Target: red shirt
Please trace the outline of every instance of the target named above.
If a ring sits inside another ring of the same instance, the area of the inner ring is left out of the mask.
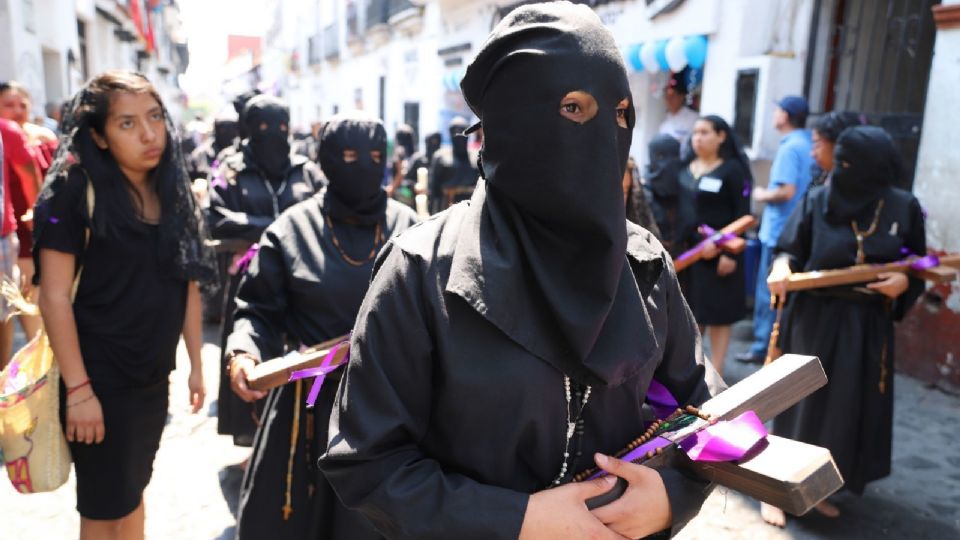
[[[6,237],[17,229],[17,216],[12,204],[11,193],[12,185],[20,183],[20,178],[14,167],[20,165],[30,165],[33,161],[33,157],[28,149],[28,139],[20,126],[13,121],[0,119],[0,136],[2,136],[4,153],[3,166],[3,219],[0,228],[0,237]]]

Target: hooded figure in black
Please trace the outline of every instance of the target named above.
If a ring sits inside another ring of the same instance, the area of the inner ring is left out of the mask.
[[[893,409],[894,327],[924,290],[923,280],[897,275],[875,284],[817,289],[789,294],[780,334],[782,352],[819,356],[828,378],[828,384],[775,419],[774,433],[830,449],[848,490],[859,495],[867,483],[890,474]],[[860,126],[846,129],[837,140],[831,184],[810,189],[791,216],[780,237],[774,269],[785,261],[794,272],[841,268],[860,263],[879,264],[902,259],[905,253],[926,255],[925,230],[920,202],[910,193],[891,186],[899,175],[897,150],[889,136],[879,127]],[[901,281],[898,295],[888,295],[878,288],[891,279]],[[865,234],[859,251],[855,228]]]
[[[410,160],[414,154],[416,142],[414,130],[410,125],[402,124],[397,127],[395,134],[395,144],[391,161],[391,178],[389,190],[391,197],[409,206],[414,206],[413,195],[412,191],[402,190],[403,181],[410,165]]]
[[[430,165],[434,156],[441,146],[442,139],[440,133],[437,132],[426,135],[424,140],[425,146],[424,150],[414,153],[408,161],[403,180],[400,185],[400,196],[395,193],[394,197],[411,207],[415,207],[415,189],[418,179],[418,172],[421,168],[428,171],[428,184],[429,182],[429,173]]]
[[[354,114],[335,116],[322,130],[321,163],[329,182],[326,191],[292,207],[266,230],[257,253],[239,288],[234,328],[226,347],[241,356],[234,363],[264,361],[304,345],[313,345],[346,334],[352,327],[367,287],[376,254],[386,241],[415,224],[415,212],[396,202],[387,200],[380,184],[386,164],[386,136],[381,121]],[[262,423],[258,429],[252,461],[243,482],[238,517],[238,539],[288,539],[348,537],[357,540],[376,535],[361,515],[344,509],[315,465],[325,446],[328,420],[340,373],[328,376],[315,409],[307,409],[304,400],[311,383],[304,380],[278,388],[268,395]],[[291,451],[294,458],[291,479],[286,479]],[[291,431],[296,431],[296,443],[291,446]]]
[[[482,165],[485,177],[467,203],[457,205],[395,239],[382,253],[352,335],[351,356],[331,417],[328,451],[320,465],[342,502],[364,514],[383,536],[391,538],[517,538],[522,528],[539,537],[559,537],[555,530],[537,530],[536,516],[548,512],[559,525],[597,532],[608,522],[611,529],[642,537],[653,529],[623,529],[608,506],[589,514],[579,498],[609,487],[578,484],[553,488],[571,495],[567,506],[550,508],[548,487],[568,483],[574,474],[593,466],[593,452],[614,453],[635,438],[648,386],[654,376],[682,403],[701,403],[722,385],[712,368],[704,365],[696,325],[681,295],[668,255],[650,233],[626,221],[621,183],[634,120],[626,73],[614,39],[589,8],[564,2],[520,7],[500,22],[468,68],[461,88],[485,130]],[[644,520],[657,500],[671,507],[675,531],[697,512],[709,487],[672,469],[654,470],[638,467],[630,471],[650,475],[667,489],[636,494],[650,504],[646,513],[626,507],[623,514]],[[666,521],[646,527],[670,527]]]
[[[213,124],[213,135],[192,152],[187,160],[188,170],[191,179],[203,178],[209,180],[213,170],[217,169],[219,165],[217,157],[223,150],[233,145],[239,137],[239,127],[237,116],[233,114],[218,115]]]
[[[314,195],[325,183],[317,166],[302,156],[291,156],[287,137],[289,118],[287,108],[275,98],[262,95],[251,99],[244,111],[244,131],[250,135],[242,141],[240,151],[226,158],[217,171],[211,184],[209,218],[212,237],[221,241],[232,257],[221,316],[222,346],[231,330],[235,295],[244,267],[244,256],[259,240],[265,229],[287,208]],[[233,435],[237,444],[251,445],[255,426],[253,408],[235,397],[229,388],[229,382],[224,374],[221,378],[218,413],[218,432]],[[223,347],[223,359],[225,363],[230,350]]]
[[[431,163],[428,184],[431,212],[435,213],[444,209],[454,203],[467,199],[472,192],[479,176],[476,153],[468,149],[467,121],[461,117],[455,117],[449,125],[449,134],[451,141],[450,147],[441,149],[436,152]]]
[[[693,205],[694,196],[687,187],[681,184],[678,176],[683,166],[680,156],[680,143],[669,135],[661,134],[654,137],[648,145],[648,163],[644,169],[645,192],[660,233],[660,240],[671,256],[675,258],[688,248],[696,229],[695,212]]]

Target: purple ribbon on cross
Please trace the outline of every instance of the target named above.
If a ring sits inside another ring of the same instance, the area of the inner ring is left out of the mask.
[[[680,447],[693,461],[710,462],[731,461],[741,459],[767,437],[768,433],[759,417],[752,411],[747,411],[732,420],[717,422],[691,435],[680,442]],[[678,403],[667,388],[656,380],[652,380],[647,392],[646,401],[658,419],[665,420],[678,408]],[[634,449],[620,458],[625,461],[636,461],[651,452],[671,446],[674,442],[662,436],[657,436]],[[589,478],[596,478],[607,475],[606,471],[600,470]]]
[[[260,244],[254,243],[242,257],[234,262],[230,269],[230,273],[234,275],[245,273],[254,257],[258,252]]]
[[[335,365],[331,365],[339,349],[350,342],[345,340],[332,347],[319,366],[296,371],[290,375],[289,382],[312,377],[315,377],[313,384],[307,396],[306,403],[309,408],[314,407],[326,375],[334,371],[347,364],[349,360],[349,351],[340,363]]]
[[[699,231],[707,237],[692,248],[684,252],[676,258],[676,261],[685,261],[695,256],[695,254],[702,250],[708,242],[712,242],[717,245],[725,243],[737,237],[736,234],[717,231],[708,225],[703,224],[699,227]]]

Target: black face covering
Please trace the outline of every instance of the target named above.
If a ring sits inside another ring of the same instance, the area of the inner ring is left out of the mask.
[[[497,26],[467,70],[461,85],[466,101],[481,120],[485,135],[481,161],[486,180],[480,226],[480,247],[475,262],[482,270],[464,270],[457,278],[474,271],[485,283],[470,286],[465,279],[461,295],[485,311],[485,316],[514,339],[582,383],[617,385],[643,364],[632,360],[654,341],[642,333],[642,301],[626,260],[627,234],[622,186],[632,135],[633,105],[624,112],[625,127],[618,126],[617,104],[632,97],[620,53],[611,34],[588,7],[566,3],[550,3],[519,7]],[[562,99],[573,90],[587,92],[597,103],[597,115],[581,124],[560,115]]]
[[[254,98],[248,103],[244,111],[244,121],[248,135],[246,149],[257,167],[272,182],[281,182],[290,166],[289,119],[289,110],[282,102],[270,96],[261,95]]]
[[[382,184],[385,172],[387,139],[385,130],[381,121],[353,113],[346,113],[334,117],[324,125],[320,138],[319,155],[320,165],[328,181],[322,204],[325,213],[338,220],[347,220],[362,224],[371,225],[381,220],[385,212],[387,200]],[[357,160],[348,163],[344,160],[344,149],[355,150]],[[380,163],[375,162],[371,156],[371,151],[380,151]]]
[[[442,140],[440,133],[435,133],[428,135],[425,139],[425,146],[426,156],[428,160],[432,159],[433,155],[440,149]]]
[[[412,156],[414,152],[415,140],[413,131],[409,126],[403,125],[396,130],[396,144],[404,150],[404,157],[408,158]]]
[[[213,130],[214,131],[213,146],[214,150],[219,153],[223,149],[231,146],[239,135],[238,122],[235,120],[215,120]]]
[[[247,104],[255,97],[261,94],[259,90],[254,89],[239,95],[234,98],[233,105],[238,117],[238,121],[239,137],[245,140],[248,136],[245,126],[244,112]]]
[[[673,197],[679,192],[679,174],[681,167],[679,142],[669,135],[661,134],[653,138],[648,145],[648,156],[649,162],[646,167],[643,177],[649,184],[653,192],[659,197]]]
[[[843,131],[836,141],[834,152],[834,166],[829,190],[827,210],[832,217],[845,220],[856,217],[869,207],[881,196],[883,192],[896,182],[900,171],[899,153],[889,135],[881,128],[873,126],[856,126]]]
[[[468,127],[466,120],[460,117],[453,119],[449,125],[449,132],[451,140],[451,144],[454,157],[465,160],[469,159],[468,148],[468,136],[463,133]]]

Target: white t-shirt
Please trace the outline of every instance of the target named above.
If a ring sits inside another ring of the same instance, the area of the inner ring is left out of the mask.
[[[665,119],[660,126],[659,133],[668,135],[682,143],[685,142],[692,132],[695,123],[700,116],[697,112],[687,107],[683,107],[676,113],[671,113],[668,111]]]

